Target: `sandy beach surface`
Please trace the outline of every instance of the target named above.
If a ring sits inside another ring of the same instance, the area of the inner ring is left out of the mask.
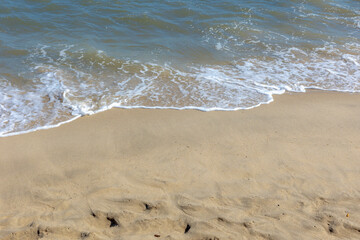
[[[360,95],[342,93],[313,91],[305,94],[287,94],[275,97],[275,102],[254,109],[231,112],[203,112],[191,110],[155,110],[143,109],[129,110],[115,109],[91,116],[87,116],[56,128],[0,139],[0,239],[228,239],[360,239]]]

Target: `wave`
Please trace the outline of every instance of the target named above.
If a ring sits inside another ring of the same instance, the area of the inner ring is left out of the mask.
[[[178,65],[168,63],[164,64],[114,58],[101,51],[94,49],[80,49],[73,45],[67,45],[57,49],[47,46],[40,46],[34,49],[26,61],[31,68],[24,74],[28,77],[22,80],[18,75],[15,80],[8,75],[1,75],[0,89],[1,93],[0,98],[0,136],[8,136],[37,129],[55,126],[83,115],[93,114],[113,107],[130,108],[151,108],[196,109],[204,111],[249,109],[273,101],[272,94],[281,94],[286,91],[303,92],[308,88],[312,88],[350,92],[360,92],[360,45],[353,43],[340,47],[328,43],[321,47],[306,51],[294,47],[274,53],[273,56],[264,56],[210,64],[198,64]]]

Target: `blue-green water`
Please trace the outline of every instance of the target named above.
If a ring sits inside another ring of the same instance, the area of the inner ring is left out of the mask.
[[[204,110],[230,110],[251,108],[272,100],[272,95],[290,91],[304,91],[308,88],[354,92],[360,92],[360,2],[356,0],[297,0],[237,1],[233,0],[217,1],[210,0],[196,1],[157,0],[153,1],[84,0],[0,0],[0,137],[59,124],[81,115],[95,113],[112,107],[189,108]]]

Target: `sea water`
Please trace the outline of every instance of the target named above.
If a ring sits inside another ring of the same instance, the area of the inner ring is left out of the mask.
[[[281,94],[287,91],[302,92],[309,88],[350,92],[360,92],[360,0],[225,0],[221,1],[209,0],[193,1],[185,0],[23,0],[0,0],[0,136],[7,136],[59,125],[83,115],[96,113],[113,107],[132,108],[163,108],[211,110],[232,110],[252,108],[272,101],[272,94]]]

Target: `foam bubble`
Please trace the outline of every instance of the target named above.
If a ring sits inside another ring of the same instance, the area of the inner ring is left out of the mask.
[[[56,51],[46,46],[41,46],[35,50],[29,60],[33,63],[31,70],[34,78],[26,84],[15,85],[11,80],[3,76],[0,82],[0,130],[0,136],[7,136],[53,126],[66,122],[83,115],[92,114],[115,107],[130,108],[151,108],[196,109],[204,111],[248,109],[273,101],[272,94],[281,94],[287,91],[303,92],[308,88],[354,92],[360,92],[360,45],[353,43],[344,45],[340,48],[335,44],[328,44],[310,51],[294,47],[275,52],[272,57],[254,57],[244,58],[222,64],[194,64],[186,66],[181,70],[169,64],[145,63],[140,61],[122,60],[110,57],[103,51],[86,52],[82,49],[76,49],[72,46],[66,46],[60,50]]]

